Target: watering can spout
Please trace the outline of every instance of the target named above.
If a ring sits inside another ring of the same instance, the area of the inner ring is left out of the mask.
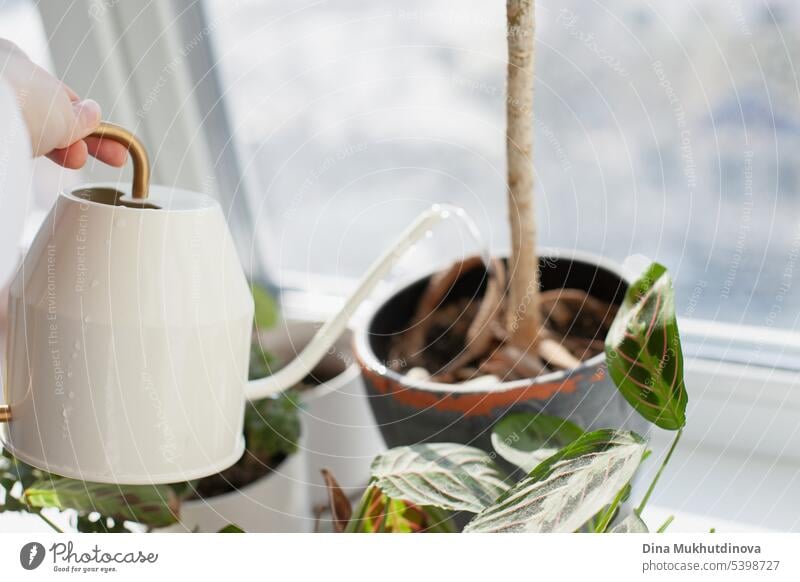
[[[350,320],[358,308],[399,259],[435,225],[444,219],[455,215],[467,221],[466,215],[461,208],[445,204],[435,204],[418,216],[415,220],[368,270],[341,310],[321,327],[303,351],[290,363],[272,375],[248,382],[246,389],[246,396],[250,401],[276,395],[300,383],[322,359],[345,330]],[[468,222],[471,230],[475,230],[472,224]]]

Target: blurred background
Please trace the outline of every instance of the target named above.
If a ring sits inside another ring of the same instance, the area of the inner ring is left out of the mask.
[[[4,0],[0,33],[22,45],[35,60],[54,66],[48,39],[90,53],[99,30],[110,37],[111,51],[93,55],[88,73],[82,52],[59,51],[55,65],[97,99],[112,72],[120,85],[113,100],[100,100],[111,118],[128,118],[119,89],[135,89],[133,125],[166,119],[160,128],[171,132],[213,74],[219,92],[200,104],[193,142],[216,133],[202,180],[233,190],[231,207],[248,207],[243,214],[258,234],[257,244],[277,283],[284,272],[355,278],[417,213],[434,201],[460,204],[479,224],[489,245],[501,252],[508,246],[504,181],[505,13],[504,2],[425,0],[393,2],[255,0],[178,2],[159,35],[146,22],[158,8],[101,0],[51,7],[28,0]],[[798,54],[799,7],[788,1],[697,0],[667,5],[626,0],[543,2],[537,4],[536,167],[539,238],[542,245],[585,250],[620,260],[637,253],[659,260],[675,272],[680,313],[695,317],[783,329],[797,329],[800,293],[791,280],[800,250],[800,169],[798,81],[792,57]],[[446,262],[476,248],[455,226],[445,228],[419,249],[410,269]],[[149,143],[160,172],[175,181],[188,164],[189,154],[166,153],[170,142],[155,133]],[[127,44],[124,65],[111,72],[122,44]],[[217,173],[238,172],[231,184],[220,183]],[[149,65],[168,44],[174,54]],[[189,80],[194,66],[206,68]]]
[[[243,259],[252,275],[282,290],[311,290],[339,297],[413,218],[435,201],[464,206],[495,253],[508,249],[504,176],[505,88],[505,3],[474,0],[319,0],[177,0],[143,3],[102,0],[59,2],[1,0],[0,31],[83,94],[99,101],[109,119],[135,129],[147,144],[155,167],[154,181],[210,192],[224,204]],[[637,253],[661,261],[675,274],[678,309],[692,363],[696,412],[709,420],[693,437],[716,452],[696,449],[692,467],[721,487],[700,492],[689,484],[668,493],[664,502],[768,527],[798,529],[797,511],[786,513],[785,501],[800,489],[797,430],[800,308],[800,83],[795,65],[800,52],[800,5],[788,0],[692,0],[672,3],[632,0],[540,0],[537,4],[535,123],[536,199],[540,245],[593,252],[620,261]],[[401,262],[393,277],[413,277],[479,249],[456,224],[445,224]],[[108,168],[90,167],[79,176],[41,161],[30,222],[35,225],[61,188],[80,180],[120,177]]]

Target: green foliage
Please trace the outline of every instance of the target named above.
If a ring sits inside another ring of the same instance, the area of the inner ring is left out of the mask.
[[[642,519],[635,513],[629,515],[610,531],[610,533],[649,533],[649,529]]]
[[[601,430],[581,435],[535,467],[528,476],[509,489],[488,454],[478,449],[458,444],[444,443],[398,447],[378,456],[372,466],[372,480],[345,529],[349,532],[385,532],[430,531],[434,524],[447,522],[447,531],[453,531],[444,511],[466,511],[478,514],[466,525],[465,532],[576,532],[594,517],[599,531],[605,531],[620,504],[630,493],[630,482],[645,453],[644,441],[636,434],[624,431]],[[541,449],[532,449],[529,454],[536,455]],[[546,422],[559,421],[549,416]]]
[[[686,421],[685,412],[688,399],[683,376],[683,358],[674,305],[674,294],[670,276],[662,265],[653,263],[641,278],[632,284],[628,291],[605,341],[606,358],[610,375],[624,397],[644,418],[664,429],[677,430],[684,426]]]
[[[538,465],[529,475],[503,494],[489,507],[480,512],[466,527],[466,532],[572,532],[577,530],[616,498],[622,489],[627,486],[640,464],[645,448],[643,440],[634,433],[625,431],[599,430],[583,435]]]
[[[459,444],[437,443],[395,448],[378,456],[372,466],[372,480],[346,527],[346,532],[390,532],[455,531],[449,512],[464,511],[477,514],[466,526],[466,532],[524,531],[543,532],[577,531],[589,524],[594,531],[605,532],[631,492],[631,479],[648,452],[642,439],[636,433],[610,429],[588,432],[565,420],[541,414],[518,413],[505,418],[495,425],[491,440],[500,456],[528,471],[528,475],[510,488],[487,452]],[[613,528],[613,532],[647,532],[641,513],[675,447],[685,421],[687,397],[683,377],[683,362],[670,279],[664,268],[655,263],[630,289],[606,340],[608,371],[623,395],[644,418],[660,427],[679,431],[638,509]],[[119,487],[54,478],[5,456],[0,477],[6,500],[0,511],[21,510],[36,512],[45,507],[77,509],[79,531],[127,531],[125,524],[133,520],[156,528],[174,522],[179,498],[192,488],[170,487]],[[248,404],[245,414],[245,434],[248,450],[260,458],[272,459],[295,452],[301,431],[296,393],[290,392]],[[266,376],[276,367],[271,355],[254,345],[250,370],[251,378]],[[230,533],[242,531],[232,524],[220,531]],[[25,488],[22,498],[10,493]]]
[[[564,419],[539,413],[520,412],[507,415],[495,425],[491,436],[492,444],[496,452],[507,461],[529,472],[541,462],[557,452],[559,448],[566,446],[583,435],[584,431],[577,425]]]
[[[247,403],[245,413],[244,430],[247,449],[260,459],[274,459],[294,453],[297,449],[301,430],[299,412],[298,396],[295,391],[290,390],[274,397]]]
[[[264,459],[275,459],[295,452],[300,436],[299,399],[296,390],[289,390],[274,397],[247,403],[245,412],[244,429],[247,449],[258,457]],[[252,380],[268,376],[277,369],[278,361],[272,353],[265,350],[257,339],[252,342],[249,372],[249,379]]]
[[[16,459],[7,451],[3,449],[0,458],[0,490],[2,490],[3,503],[0,503],[0,514],[7,512],[26,512],[38,515],[52,527],[58,529],[41,514],[41,509],[30,506],[23,495],[24,489],[40,479],[51,478],[48,473],[32,467]]]
[[[18,482],[23,490],[35,482],[44,479],[49,478],[50,474],[20,461],[3,448],[0,460],[0,482],[6,483],[10,485]]]
[[[649,453],[642,438],[632,432],[610,429],[587,432],[565,420],[540,414],[517,413],[500,420],[493,429],[492,442],[499,455],[530,473],[509,489],[498,482],[501,476],[489,468],[492,488],[476,488],[469,469],[470,480],[463,479],[464,465],[491,467],[490,461],[466,446],[444,443],[393,449],[380,456],[373,465],[373,479],[347,531],[377,531],[368,509],[377,496],[386,507],[395,499],[442,508],[478,512],[465,528],[464,532],[570,532],[585,529],[588,523],[592,531],[605,532],[631,493],[631,479]],[[676,319],[671,281],[664,267],[655,263],[630,288],[607,337],[606,350],[609,373],[622,394],[644,418],[662,428],[678,431],[639,507],[610,531],[617,533],[648,532],[640,514],[675,449],[686,421],[685,412],[688,398],[683,378],[683,359]],[[669,520],[658,530],[663,531],[669,524]],[[494,502],[485,503],[495,493]]]
[[[624,488],[620,490],[612,502],[593,518],[590,524],[590,531],[597,533],[603,533],[607,531],[608,527],[617,515],[619,510],[620,504],[626,501],[629,497],[632,490],[630,481]],[[642,462],[645,460],[648,450],[642,456]]]
[[[150,528],[158,528],[175,523],[181,500],[194,491],[190,483],[180,483],[158,486],[109,485],[79,481],[51,475],[17,460],[5,450],[0,461],[0,486],[5,492],[5,502],[0,505],[0,511],[24,511],[38,514],[43,508],[70,509],[77,512],[76,529],[81,532],[129,532],[129,523],[138,523]],[[261,459],[277,459],[294,453],[297,449],[300,433],[300,422],[296,393],[290,391],[276,397],[248,403],[245,412],[244,432],[247,449]],[[275,365],[274,358],[254,343],[252,350],[251,375],[265,376]]]
[[[370,485],[363,494],[355,513],[349,522],[346,531],[350,533],[452,533],[456,531],[455,527],[448,514],[433,506],[421,506],[402,499],[394,499],[382,492],[380,488],[374,485]]]
[[[190,483],[153,486],[114,485],[86,482],[51,475],[21,462],[4,450],[0,459],[0,487],[4,501],[0,506],[0,513],[7,511],[24,511],[38,515],[45,508],[77,511],[76,529],[81,532],[129,532],[128,523],[138,523],[150,528],[164,527],[176,522],[181,499],[193,491]],[[286,393],[276,397],[248,404],[245,413],[245,439],[249,450],[260,458],[275,459],[295,452],[300,434],[300,423],[295,394]],[[274,326],[278,318],[278,307],[274,298],[263,288],[254,284],[252,290],[255,306],[254,324],[257,329],[264,329]],[[273,355],[254,342],[251,348],[249,375],[251,379],[263,377],[273,372],[277,364]],[[221,530],[226,533],[242,530],[232,524]]]
[[[271,294],[260,285],[253,283],[251,286],[251,291],[253,296],[255,309],[254,314],[254,322],[256,329],[267,329],[272,327],[277,323],[279,311],[277,303]]]
[[[249,380],[253,380],[265,377],[271,375],[276,370],[279,363],[276,357],[270,352],[264,349],[257,339],[251,345],[248,376]]]
[[[124,520],[116,520],[113,518],[94,513],[90,514],[79,514],[75,525],[78,532],[85,533],[131,533],[131,530],[128,529]]]
[[[219,530],[217,533],[246,533],[240,527],[234,524],[228,524],[228,525]]]
[[[487,453],[477,448],[451,443],[433,443],[394,448],[378,456],[372,464],[373,485],[392,498],[405,500],[420,506],[431,506],[446,510],[477,512],[492,503],[506,488],[502,472],[496,467]]]
[[[24,495],[25,500],[31,507],[40,508],[73,509],[84,514],[97,513],[118,522],[128,521],[145,523],[153,527],[163,527],[177,522],[178,501],[170,487],[161,485],[135,486],[123,486],[79,481],[65,478],[54,478],[36,482],[26,489]]]

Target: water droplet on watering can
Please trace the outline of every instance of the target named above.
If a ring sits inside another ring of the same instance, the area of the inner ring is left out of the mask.
[[[74,350],[78,351],[79,349],[80,351],[80,345],[81,345],[79,340],[75,340],[74,344],[73,345]]]
[[[114,225],[118,227],[122,227],[126,226],[126,219],[122,217],[115,218]]]
[[[91,285],[92,288],[96,287],[99,285],[99,281],[97,279],[93,279],[95,280],[92,280]]]

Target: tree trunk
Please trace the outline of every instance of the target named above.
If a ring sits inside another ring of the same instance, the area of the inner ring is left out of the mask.
[[[525,351],[531,351],[537,342],[541,326],[538,261],[536,250],[536,227],[533,200],[533,76],[534,54],[534,0],[507,0],[507,32],[508,56],[506,111],[507,123],[506,147],[507,169],[508,206],[511,235],[511,254],[509,264],[510,281],[506,325],[512,343]]]

